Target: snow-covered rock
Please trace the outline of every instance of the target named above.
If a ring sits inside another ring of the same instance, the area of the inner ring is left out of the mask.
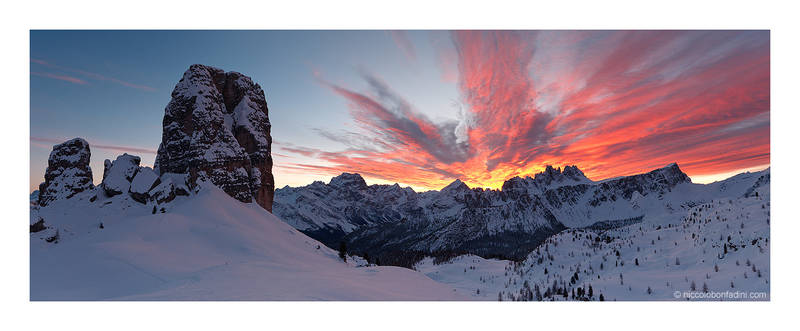
[[[171,178],[159,181],[161,182],[148,193],[151,200],[155,201],[158,204],[167,203],[175,199],[176,195],[176,191]]]
[[[129,191],[133,199],[145,204],[149,197],[149,191],[161,182],[158,175],[150,167],[141,167],[131,182]]]
[[[48,166],[45,173],[45,181],[39,185],[38,204],[44,206],[55,200],[64,199],[68,199],[79,193],[94,187],[92,183],[92,172],[89,164],[91,154],[88,142],[80,138],[79,137],[54,146],[48,160]]]
[[[140,157],[131,155],[125,153],[117,157],[115,161],[105,160],[104,165],[104,173],[101,185],[107,196],[112,196],[128,192],[130,188],[131,182],[133,180],[140,168]]]
[[[267,105],[263,90],[248,77],[236,72],[225,72],[221,69],[195,64],[187,70],[172,92],[172,98],[165,110],[162,139],[157,155],[155,167],[159,173],[184,173],[189,175],[189,182],[192,187],[199,180],[208,180],[236,199],[245,202],[255,201],[265,209],[271,211],[274,189],[272,170],[270,125]]]

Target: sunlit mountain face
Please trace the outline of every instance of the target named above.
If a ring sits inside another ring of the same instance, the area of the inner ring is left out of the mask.
[[[279,167],[300,172],[330,175],[354,171],[377,181],[398,182],[419,188],[438,189],[457,178],[474,187],[498,188],[510,177],[531,175],[543,170],[546,165],[577,165],[590,178],[595,180],[638,173],[676,162],[688,175],[698,178],[767,166],[770,161],[770,39],[768,31],[462,31],[450,33],[451,49],[437,53],[439,63],[450,64],[458,70],[451,77],[461,96],[454,103],[452,119],[433,118],[415,106],[414,95],[401,95],[392,88],[392,78],[363,73],[364,85],[348,86],[331,77],[318,77],[318,81],[348,103],[353,130],[323,134],[326,138],[349,146],[344,150],[327,150],[306,146],[281,146],[280,152],[314,158],[320,162],[286,162]],[[399,32],[390,34],[404,52],[412,54],[414,45]]]

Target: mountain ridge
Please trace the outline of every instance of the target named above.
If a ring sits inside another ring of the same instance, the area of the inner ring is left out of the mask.
[[[545,238],[567,228],[580,228],[596,223],[645,217],[663,219],[661,215],[674,215],[703,201],[726,194],[715,185],[694,184],[675,162],[663,167],[639,174],[601,181],[591,181],[575,166],[568,166],[563,169],[549,166],[542,172],[531,177],[512,177],[499,189],[470,188],[458,178],[439,191],[416,192],[409,188],[402,189],[397,185],[378,184],[362,186],[355,190],[345,190],[320,182],[299,188],[286,187],[276,190],[275,214],[294,227],[332,247],[345,240],[349,247],[377,256],[387,249],[398,251],[417,251],[427,253],[460,251],[488,257],[521,258]],[[516,246],[497,242],[510,239],[525,242]],[[359,174],[347,174],[348,178],[359,177],[358,182],[364,183]],[[384,255],[382,261],[392,258]],[[746,194],[742,188],[738,195]]]

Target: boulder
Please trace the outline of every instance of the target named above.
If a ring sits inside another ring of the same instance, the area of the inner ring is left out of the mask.
[[[176,195],[179,196],[188,196],[191,191],[188,184],[188,174],[166,173],[161,175],[161,181],[170,180]]]
[[[126,154],[118,156],[115,161],[105,160],[104,165],[104,170],[103,179],[101,185],[107,196],[111,197],[129,191],[131,182],[136,175],[140,167],[139,166],[141,160],[140,157]]]
[[[149,192],[149,199],[157,204],[167,203],[173,200],[177,196],[175,188],[173,184],[172,179],[165,179],[160,181],[162,182],[155,187]]]
[[[136,174],[130,185],[129,191],[132,198],[141,203],[146,203],[149,197],[149,191],[159,184],[160,184],[160,179],[153,169],[146,167],[142,167]]]

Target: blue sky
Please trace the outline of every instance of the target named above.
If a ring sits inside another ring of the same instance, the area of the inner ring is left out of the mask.
[[[30,184],[32,190],[42,181],[50,151],[55,142],[82,136],[93,146],[120,146],[119,150],[92,147],[92,168],[97,183],[101,177],[103,159],[116,157],[128,147],[155,151],[160,143],[162,117],[172,89],[189,65],[199,63],[244,73],[261,85],[267,96],[274,141],[334,150],[344,148],[341,144],[321,137],[314,129],[321,128],[333,131],[351,126],[347,103],[319,81],[318,77],[336,84],[358,87],[364,85],[362,74],[392,77],[393,87],[400,93],[420,96],[414,101],[433,116],[454,116],[452,102],[458,98],[455,85],[446,82],[436,61],[434,45],[450,46],[445,32],[412,32],[404,35],[418,45],[410,55],[386,31],[31,31],[31,147]],[[297,185],[331,176],[321,174],[309,174],[301,178],[289,174],[275,177],[278,187],[288,184]],[[155,154],[138,151],[128,152],[142,157],[143,164],[153,165]],[[85,82],[68,81],[67,77]]]

